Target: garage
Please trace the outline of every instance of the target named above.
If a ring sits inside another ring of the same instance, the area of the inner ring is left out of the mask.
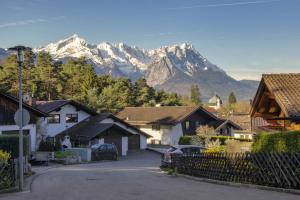
[[[128,141],[128,149],[131,150],[135,150],[140,149],[140,135],[137,134],[129,136]]]
[[[66,136],[69,136],[73,147],[82,146],[90,147],[92,145],[99,143],[104,143],[115,144],[117,148],[120,155],[127,155],[127,151],[130,150],[146,149],[147,145],[146,142],[148,137],[150,136],[110,114],[100,114],[95,116],[91,116],[57,135],[56,137],[60,138],[62,142]]]

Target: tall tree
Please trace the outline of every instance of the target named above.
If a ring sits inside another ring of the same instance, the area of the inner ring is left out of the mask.
[[[55,67],[54,66],[52,58],[50,54],[45,52],[40,52],[37,57],[36,72],[36,81],[39,88],[38,87],[39,92],[38,94],[39,98],[46,100],[49,100],[56,99],[60,91],[58,91],[59,85],[60,84],[59,79],[58,73]]]
[[[201,105],[202,103],[201,97],[201,93],[199,88],[198,85],[192,85],[191,87],[190,96],[191,102],[196,105]]]
[[[18,91],[18,69],[17,58],[15,54],[11,55],[3,62],[2,67],[0,70],[0,90],[6,92],[11,93],[17,95]]]
[[[234,93],[235,92],[231,92],[229,95],[228,99],[228,103],[231,105],[235,104],[237,101],[236,97]]]

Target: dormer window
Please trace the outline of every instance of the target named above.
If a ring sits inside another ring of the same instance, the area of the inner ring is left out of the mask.
[[[77,123],[78,121],[78,114],[66,114],[66,123]]]

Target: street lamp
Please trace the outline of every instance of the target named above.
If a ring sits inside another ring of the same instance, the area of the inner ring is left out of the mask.
[[[19,190],[22,191],[23,189],[23,184],[24,180],[23,175],[24,171],[23,170],[23,123],[24,125],[23,118],[23,111],[22,84],[22,65],[24,61],[24,51],[29,50],[31,50],[31,48],[22,46],[16,46],[8,49],[11,51],[13,51],[17,52],[17,59],[19,70],[18,78],[19,84],[19,116],[18,116],[20,121],[19,130],[19,180]]]

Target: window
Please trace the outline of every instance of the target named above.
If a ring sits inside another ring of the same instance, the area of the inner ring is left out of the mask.
[[[60,123],[60,115],[58,114],[50,114],[48,118],[46,119],[48,119],[48,123],[51,124]]]
[[[189,129],[190,127],[190,121],[186,121],[185,124],[186,129]]]
[[[196,121],[195,124],[196,128],[200,127],[200,121]]]
[[[160,125],[157,124],[153,124],[152,126],[152,130],[160,130]]]
[[[78,122],[78,114],[66,114],[66,123],[74,123]]]

